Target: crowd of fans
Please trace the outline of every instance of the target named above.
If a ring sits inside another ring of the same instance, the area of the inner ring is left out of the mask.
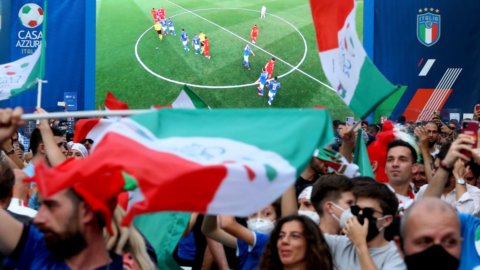
[[[336,143],[315,153],[310,163],[297,180],[278,200],[247,217],[203,215],[194,213],[173,255],[177,263],[186,269],[445,269],[477,269],[480,265],[480,152],[472,136],[461,134],[458,121],[443,122],[437,117],[431,121],[419,123],[405,122],[402,118],[396,123],[370,124],[364,121],[359,126],[363,131],[363,138],[367,146],[374,177],[360,176],[348,169],[353,160],[357,131],[340,121],[333,121]],[[75,188],[66,190],[47,198],[43,197],[34,184],[22,181],[34,175],[34,164],[44,162],[53,167],[70,158],[87,158],[95,142],[91,138],[75,144],[49,120],[41,120],[30,135],[29,151],[19,142],[17,129],[21,124],[22,109],[0,110],[0,141],[2,149],[0,167],[0,252],[3,256],[0,269],[155,269],[157,262],[155,250],[134,226],[124,227],[119,222],[126,213],[119,205],[110,205],[111,216],[94,211],[82,191]],[[322,157],[323,150],[330,154],[336,151],[344,170]],[[46,113],[39,108],[37,113]]]

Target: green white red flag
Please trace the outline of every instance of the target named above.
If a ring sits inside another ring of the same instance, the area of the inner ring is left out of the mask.
[[[41,65],[40,60],[42,52],[42,45],[40,44],[34,53],[10,63],[0,65],[0,100],[5,100],[35,86],[40,75]]]
[[[92,174],[106,170],[111,171],[121,170],[137,181],[140,194],[130,208],[125,222],[129,222],[134,215],[150,212],[163,211],[178,211],[245,216],[258,210],[279,197],[294,181],[308,163],[315,149],[331,143],[333,138],[330,116],[323,110],[302,110],[286,109],[264,110],[256,109],[226,110],[171,110],[165,109],[131,117],[132,118],[81,120],[76,124],[75,141],[90,137],[96,142],[90,156],[82,162],[78,169],[85,175]],[[74,172],[60,175],[58,181],[66,181]]]
[[[356,114],[362,118],[366,117],[374,108],[398,88],[391,84],[368,58],[356,32],[356,1],[352,0],[310,0],[311,9],[316,32],[316,36],[321,63],[325,74],[331,85],[337,93],[342,99]]]
[[[164,106],[154,106],[154,108],[188,108],[193,109],[210,108],[195,92],[191,90],[188,86],[184,85],[183,89],[182,89],[177,97],[170,105]]]

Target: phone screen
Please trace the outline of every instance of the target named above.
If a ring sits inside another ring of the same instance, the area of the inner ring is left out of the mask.
[[[462,124],[462,128],[461,133],[464,134],[471,136],[474,138],[474,143],[473,148],[476,148],[478,144],[478,136],[479,122],[477,121],[464,121]]]
[[[346,124],[350,126],[351,126],[355,124],[354,117],[346,117]]]

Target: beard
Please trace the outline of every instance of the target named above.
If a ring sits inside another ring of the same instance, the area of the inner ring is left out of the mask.
[[[436,143],[436,140],[432,141],[429,141],[428,143],[430,148],[434,147]]]
[[[48,249],[54,257],[64,259],[68,259],[80,253],[87,246],[86,241],[82,233],[77,229],[79,228],[74,228],[74,230],[68,230],[67,232],[60,234],[53,232],[49,230],[43,231],[45,243]]]

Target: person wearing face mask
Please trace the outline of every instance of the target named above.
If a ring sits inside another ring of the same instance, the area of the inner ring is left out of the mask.
[[[453,170],[456,162],[460,159],[466,162],[472,160],[478,164],[480,164],[480,148],[472,146],[475,142],[472,136],[460,134],[450,147],[446,155],[440,163],[431,182],[425,192],[425,197],[436,197],[440,199],[442,197],[442,193],[445,187],[450,180],[449,177]],[[464,213],[459,213],[458,217],[460,221],[460,229],[453,224],[449,226],[457,229],[454,230],[460,231],[462,239],[461,243],[460,265],[458,269],[463,270],[480,269],[480,242],[478,237],[480,234],[480,218]],[[445,215],[442,215],[442,220],[450,218]]]
[[[278,200],[264,208],[260,211],[249,216],[247,220],[247,228],[236,221],[234,217],[230,216],[219,216],[207,215],[202,225],[202,232],[208,237],[219,242],[228,247],[237,248],[237,257],[239,258],[238,269],[246,270],[257,269],[264,248],[268,241],[270,233],[274,229],[276,220],[280,217],[280,201]]]
[[[391,224],[398,207],[398,200],[393,192],[384,184],[374,181],[362,181],[362,185],[355,185],[353,191],[356,198],[356,204],[342,214],[341,220],[347,220],[343,229],[345,236],[324,234],[326,241],[330,248],[333,258],[335,269],[346,269],[350,270],[363,269],[383,269],[387,270],[407,269],[400,254],[393,241],[387,241],[384,236],[385,228]]]
[[[303,190],[298,197],[298,206],[299,204],[298,213],[300,215],[305,216],[311,219],[318,227],[320,224],[320,218],[318,214],[312,204],[311,201],[312,186],[309,186],[304,189]]]
[[[341,229],[340,223],[342,215],[347,210],[353,205],[355,198],[352,191],[353,185],[352,181],[347,177],[340,175],[327,175],[319,178],[316,183],[312,187],[311,201],[320,218],[320,228],[323,233],[334,234],[339,234]]]
[[[405,261],[409,270],[432,269],[454,270],[458,269],[460,261],[461,247],[460,222],[454,208],[438,198],[428,197],[415,202],[405,213],[401,222],[401,239],[396,239],[398,245],[403,254]]]

